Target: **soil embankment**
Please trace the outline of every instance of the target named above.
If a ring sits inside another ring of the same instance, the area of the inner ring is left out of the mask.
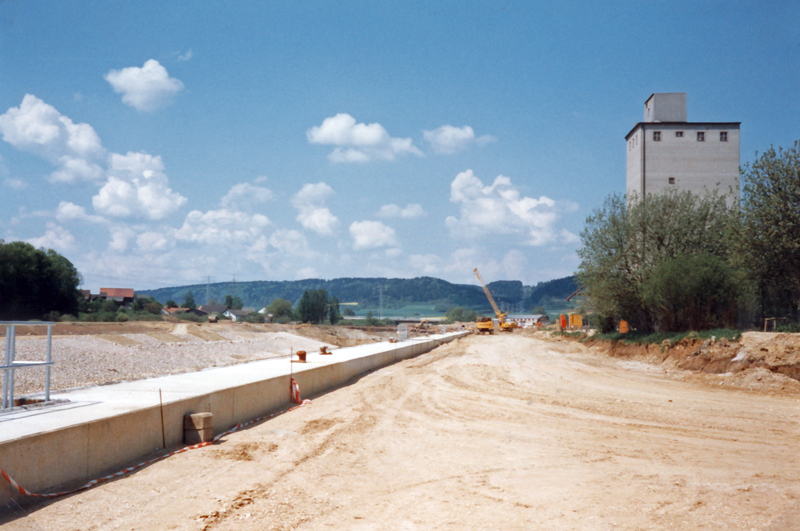
[[[762,380],[767,373],[779,375],[800,381],[800,334],[778,333],[745,332],[739,341],[733,342],[726,339],[707,339],[687,338],[670,345],[666,342],[660,345],[653,344],[649,345],[626,344],[618,341],[588,340],[585,344],[594,350],[616,358],[633,359],[662,365],[666,368],[701,372],[711,374],[735,376],[734,380]]]

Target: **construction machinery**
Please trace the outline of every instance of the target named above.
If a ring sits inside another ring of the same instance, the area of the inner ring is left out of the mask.
[[[500,331],[509,332],[518,327],[516,323],[506,321],[507,312],[501,312],[498,307],[491,293],[479,273],[476,267],[473,272],[474,272],[480,282],[483,289],[492,307],[496,314]],[[494,330],[494,324],[491,318],[483,317],[477,320],[476,325],[478,332],[482,334],[487,333],[492,334]]]

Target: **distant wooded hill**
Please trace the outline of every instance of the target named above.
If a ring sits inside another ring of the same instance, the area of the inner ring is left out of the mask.
[[[450,307],[457,306],[478,310],[492,311],[480,285],[454,284],[443,280],[430,277],[421,277],[412,279],[360,278],[342,278],[329,280],[311,279],[292,281],[261,281],[202,284],[137,291],[139,296],[151,296],[163,304],[170,299],[182,304],[187,292],[191,291],[197,305],[207,304],[209,298],[224,301],[226,295],[240,296],[245,306],[259,308],[267,305],[274,299],[281,298],[296,304],[306,290],[324,289],[342,303],[357,302],[361,308],[377,308],[380,303],[380,292],[382,287],[384,308],[399,308],[407,305],[418,304],[442,305]],[[537,284],[533,286],[525,286],[519,281],[498,281],[487,284],[498,303],[514,311],[528,310],[552,299],[564,299],[576,289],[573,276]]]

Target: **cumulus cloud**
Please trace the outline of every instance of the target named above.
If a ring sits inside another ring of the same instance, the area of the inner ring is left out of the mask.
[[[557,231],[555,224],[563,212],[573,211],[578,207],[572,202],[557,202],[547,197],[534,198],[521,195],[508,177],[498,176],[490,186],[485,186],[473,173],[471,169],[457,175],[451,185],[451,201],[460,205],[460,218],[450,216],[444,222],[454,236],[475,237],[491,234],[518,234],[525,238],[524,243],[535,246],[556,243],[569,243],[574,235],[565,230]]]
[[[372,249],[383,247],[394,247],[398,245],[397,243],[394,229],[378,221],[364,221],[362,222],[354,222],[350,225],[349,230],[354,242],[353,246],[355,250]]]
[[[357,123],[355,118],[346,113],[341,113],[332,117],[326,118],[321,125],[310,128],[306,133],[308,141],[313,144],[333,145],[337,147],[329,155],[329,160],[336,163],[367,162],[373,160],[394,160],[398,155],[407,154],[423,156],[422,152],[415,146],[410,138],[392,138],[382,125],[375,123],[369,124]]]
[[[161,231],[146,231],[136,236],[136,241],[138,250],[148,253],[151,252],[163,252],[174,246],[174,242],[168,233]]]
[[[47,160],[58,168],[50,176],[50,181],[61,182],[91,181],[101,179],[104,171],[97,163],[106,153],[98,136],[92,127],[84,123],[75,124],[71,119],[60,114],[55,108],[30,94],[26,94],[19,107],[13,107],[0,116],[0,130],[4,140],[16,148],[34,154]]]
[[[465,126],[460,128],[449,125],[444,125],[432,131],[423,131],[424,139],[429,142],[434,151],[443,154],[451,154],[465,149],[473,145],[481,146],[486,144],[495,140],[495,138],[489,135],[476,137],[473,129],[469,126]]]
[[[404,209],[395,204],[388,204],[381,207],[377,214],[379,217],[388,218],[394,218],[399,217],[409,219],[419,218],[427,215],[427,212],[418,204],[408,204]]]
[[[160,156],[153,156],[143,152],[135,153],[129,151],[126,155],[112,154],[109,159],[109,176],[107,182],[92,199],[93,206],[98,212],[115,217],[143,217],[151,219],[162,219],[175,211],[186,203],[187,199],[169,188],[167,176],[163,172],[164,166]]]
[[[227,247],[234,245],[253,245],[271,223],[265,215],[233,211],[223,209],[209,211],[204,213],[196,210],[189,213],[186,218],[182,227],[176,231],[175,237],[179,240],[216,246]]]
[[[336,192],[324,182],[313,184],[307,184],[292,198],[291,203],[298,212],[297,220],[305,228],[322,235],[331,235],[339,227],[339,220],[324,205],[325,201]]]
[[[272,199],[273,195],[272,191],[264,187],[257,186],[249,183],[240,183],[233,186],[226,195],[221,199],[221,206],[226,209],[241,210],[245,210],[251,208],[255,205],[264,203]]]
[[[52,222],[48,222],[46,231],[44,235],[40,237],[27,240],[33,247],[52,249],[63,251],[74,250],[77,246],[77,242],[73,235],[66,229]]]
[[[108,246],[109,250],[119,253],[121,253],[127,250],[129,246],[129,241],[136,237],[136,232],[132,229],[128,227],[115,227],[111,229],[111,240]]]
[[[298,230],[290,229],[277,229],[270,236],[262,235],[246,250],[245,257],[261,265],[264,270],[270,274],[286,277],[303,278],[308,278],[309,264],[324,263],[328,260],[310,246],[304,234]]]
[[[122,101],[126,104],[133,107],[139,111],[151,111],[164,106],[169,103],[172,96],[183,89],[184,85],[180,80],[170,77],[166,69],[157,60],[151,59],[144,63],[143,67],[129,67],[118,70],[111,70],[104,77],[116,93],[122,94]]]
[[[87,214],[85,208],[70,202],[62,201],[57,208],[56,213],[56,218],[59,222],[64,223],[74,221],[80,221],[94,223],[103,223],[105,220],[101,217]]]

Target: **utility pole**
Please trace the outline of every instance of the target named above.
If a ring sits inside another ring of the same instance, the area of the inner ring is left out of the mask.
[[[383,285],[379,285],[379,319],[382,319],[382,315],[383,297]]]

